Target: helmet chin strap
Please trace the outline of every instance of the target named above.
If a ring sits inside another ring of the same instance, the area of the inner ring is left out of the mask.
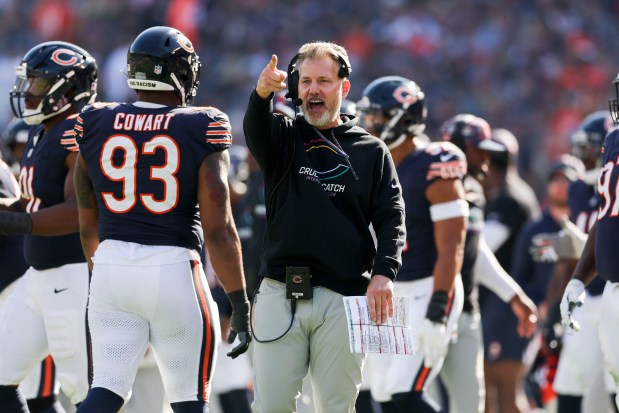
[[[185,92],[184,88],[178,80],[174,73],[170,73],[170,77],[173,81],[180,95],[181,101],[181,106],[186,106]]]
[[[405,134],[400,135],[397,139],[387,145],[387,146],[389,150],[393,149],[397,147],[403,143],[407,137],[407,134],[403,133]]]

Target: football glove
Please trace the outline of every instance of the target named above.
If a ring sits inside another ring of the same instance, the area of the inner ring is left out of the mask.
[[[419,346],[421,351],[424,356],[424,366],[431,368],[438,364],[442,358],[446,356],[449,343],[446,337],[446,311],[449,299],[449,295],[443,291],[434,291],[428,305],[426,316],[420,327],[419,340]]]
[[[425,367],[431,368],[435,366],[446,356],[448,348],[449,342],[446,337],[446,324],[439,322],[434,322],[426,318],[422,322],[419,333],[419,348],[424,358],[424,363]]]
[[[232,344],[238,336],[240,343],[226,354],[233,359],[246,352],[252,339],[252,336],[250,326],[250,306],[245,290],[239,290],[230,293],[228,296],[232,305],[232,311],[230,332],[227,340],[229,344]]]
[[[583,305],[585,298],[585,287],[582,281],[575,279],[569,281],[566,287],[560,304],[561,320],[562,325],[565,327],[565,331],[569,334],[580,331],[580,325],[573,317],[573,311],[578,307]]]

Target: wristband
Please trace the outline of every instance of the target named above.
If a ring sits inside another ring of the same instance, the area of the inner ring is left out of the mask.
[[[427,309],[426,318],[433,322],[438,323],[446,323],[446,314],[449,297],[447,293],[443,291],[435,291],[432,295]]]
[[[240,289],[227,294],[231,304],[234,313],[239,314],[245,314],[249,313],[250,306],[249,305],[249,301],[245,289]]]
[[[29,213],[19,212],[14,212],[2,211],[0,214],[0,234],[31,234],[33,226],[32,219]]]

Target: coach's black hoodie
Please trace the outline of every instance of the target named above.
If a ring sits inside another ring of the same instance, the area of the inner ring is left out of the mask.
[[[271,100],[261,99],[254,90],[250,98],[244,121],[244,131],[249,149],[259,163],[265,179],[267,222],[259,275],[284,282],[286,266],[307,266],[311,268],[312,286],[323,286],[344,295],[365,295],[370,273],[395,278],[401,264],[401,251],[405,241],[404,206],[395,167],[385,144],[356,125],[358,119],[342,114],[343,123],[332,129],[318,131],[307,123],[301,114],[294,120],[271,112]],[[372,238],[370,223],[376,232],[377,248]]]

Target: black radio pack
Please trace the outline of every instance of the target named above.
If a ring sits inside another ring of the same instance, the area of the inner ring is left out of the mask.
[[[309,267],[286,267],[286,298],[290,299],[307,300],[312,298],[312,290],[310,282],[311,275]]]

